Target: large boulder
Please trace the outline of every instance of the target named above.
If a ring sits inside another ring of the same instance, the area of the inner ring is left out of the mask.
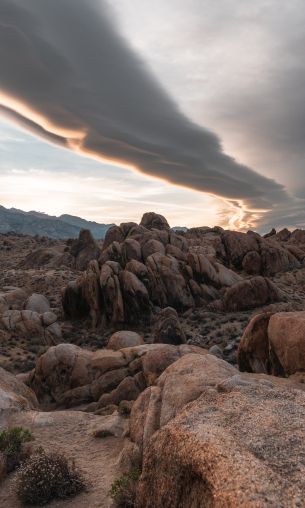
[[[270,346],[274,353],[286,376],[287,375],[291,375],[298,371],[305,371],[305,312],[280,312],[271,316],[268,328],[268,335]]]
[[[268,327],[270,318],[272,314],[270,313],[262,313],[253,317],[245,329],[238,348],[238,362],[240,370],[243,371],[269,374],[272,370],[272,362],[270,356],[270,350],[268,338]]]
[[[143,215],[143,216],[141,220],[140,225],[143,226],[148,229],[169,229],[170,227],[166,219],[162,215],[154,213],[155,212],[148,212]]]
[[[141,401],[137,401],[132,408],[138,407],[139,420],[134,424],[131,436],[137,442],[142,443],[144,450],[143,468],[139,484],[136,507],[141,508],[165,508],[178,507],[183,508],[208,506],[212,508],[229,507],[250,508],[303,506],[305,491],[304,476],[300,461],[305,437],[305,427],[300,423],[305,421],[305,392],[285,386],[278,386],[274,380],[256,379],[239,375],[234,375],[213,386],[207,376],[193,393],[193,402],[183,406],[174,419],[165,422],[159,431],[155,430],[158,425],[155,415],[163,405],[162,393],[154,389],[141,395]],[[178,363],[188,361],[186,357],[167,369],[177,368]],[[146,419],[146,434],[140,433]],[[214,358],[215,365],[214,372],[221,361]],[[211,361],[208,355],[201,360]],[[193,366],[189,362],[189,371]]]
[[[288,312],[268,313],[260,314],[252,318],[245,330],[238,349],[238,361],[240,370],[250,372],[258,373],[262,372],[279,376],[288,376],[305,370],[305,311],[298,312]]]
[[[248,310],[275,302],[283,301],[284,297],[282,293],[273,282],[268,279],[261,276],[257,276],[250,279],[244,280],[237,283],[226,290],[223,299],[224,310],[230,312]]]

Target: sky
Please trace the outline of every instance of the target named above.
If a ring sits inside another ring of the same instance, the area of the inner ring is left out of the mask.
[[[0,204],[28,210],[34,209],[52,214],[70,213],[101,222],[139,221],[143,212],[153,210],[166,216],[171,225],[218,225],[241,230],[254,229],[264,232],[273,227],[303,227],[305,222],[305,186],[303,177],[305,157],[305,24],[305,4],[303,0],[258,0],[254,2],[242,0],[131,0],[0,0]]]

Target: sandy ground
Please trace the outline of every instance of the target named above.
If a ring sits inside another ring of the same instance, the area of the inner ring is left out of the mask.
[[[92,429],[102,424],[104,417],[76,411],[63,411],[50,413],[36,412],[30,412],[10,417],[9,425],[20,425],[31,430],[35,438],[33,446],[41,446],[50,451],[61,451],[65,456],[75,460],[75,464],[83,471],[85,477],[89,479],[90,485],[87,492],[80,494],[73,499],[53,501],[47,505],[51,508],[108,508],[113,507],[113,502],[108,495],[111,485],[120,475],[118,463],[119,455],[124,445],[124,439],[112,436],[105,438],[93,438]],[[14,474],[12,472],[0,485],[0,508],[20,508],[20,504],[13,491],[13,484]]]

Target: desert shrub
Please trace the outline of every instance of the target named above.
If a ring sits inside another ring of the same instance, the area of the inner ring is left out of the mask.
[[[56,453],[47,453],[43,450],[39,450],[28,458],[17,471],[15,482],[17,495],[20,501],[24,504],[43,505],[56,498],[62,499],[75,496],[86,488],[85,480],[81,472],[76,469],[74,462],[69,462],[62,454]]]
[[[5,458],[6,464],[6,471],[10,472],[16,468],[28,455],[28,450],[24,450],[23,444],[33,440],[33,437],[30,431],[21,427],[11,427],[13,428],[6,429],[0,432],[0,450]]]
[[[137,484],[140,476],[140,469],[134,469],[127,474],[122,476],[112,484],[110,492],[110,496],[114,499],[116,503],[118,508],[133,508],[135,505]]]

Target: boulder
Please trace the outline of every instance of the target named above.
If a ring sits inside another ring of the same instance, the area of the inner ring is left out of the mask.
[[[111,336],[108,342],[107,347],[108,349],[117,350],[127,347],[131,347],[136,346],[143,344],[143,337],[138,334],[138,333],[130,331],[118,331]]]
[[[238,361],[240,370],[250,372],[260,373],[261,372],[278,376],[288,376],[305,370],[305,311],[291,312],[264,313],[253,317],[246,328],[240,343],[238,351]]]
[[[251,275],[256,275],[261,274],[262,270],[262,262],[260,254],[256,251],[249,251],[244,257],[242,263],[242,267],[246,272],[247,273]]]
[[[176,310],[170,307],[168,307],[159,312],[154,329],[154,343],[161,343],[177,345],[185,343],[186,339],[185,334],[179,321],[179,318]]]
[[[50,304],[48,300],[45,296],[41,294],[33,293],[27,300],[25,305],[25,309],[28,310],[42,314],[50,311]]]
[[[233,312],[251,309],[272,303],[282,301],[284,297],[281,291],[277,288],[275,284],[268,279],[261,276],[257,276],[250,279],[244,280],[239,282],[226,290],[223,299],[224,311]]]
[[[12,336],[33,338],[36,337],[40,339],[41,344],[50,345],[57,344],[61,338],[61,329],[59,324],[54,321],[50,322],[50,315],[46,319],[44,314],[39,314],[36,312],[29,310],[7,310],[0,317],[0,328]]]
[[[117,405],[124,400],[135,400],[138,396],[149,384],[154,382],[167,367],[181,357],[190,353],[201,355],[207,354],[205,350],[197,347],[188,345],[174,346],[162,344],[146,344],[115,350],[101,349],[94,352],[86,350],[72,344],[61,344],[50,348],[38,358],[35,368],[29,377],[28,382],[45,408],[54,403],[61,407],[71,407],[96,402],[94,410],[113,404]]]
[[[275,355],[283,370],[283,373],[288,376],[298,371],[305,371],[305,312],[280,312],[271,316],[268,328],[268,335],[271,347]]]
[[[272,369],[268,336],[268,327],[270,318],[272,314],[270,313],[262,313],[253,317],[245,329],[238,348],[238,361],[239,369],[242,371],[271,374]]]
[[[143,215],[143,216],[141,220],[140,225],[148,229],[157,229],[164,230],[162,229],[168,230],[170,227],[166,219],[162,215],[154,213],[155,212],[148,212]]]
[[[0,369],[0,424],[3,424],[2,418],[6,417],[10,412],[15,411],[28,410],[37,408],[38,404],[36,396],[34,392],[16,377],[12,374],[1,368]]]
[[[236,268],[241,268],[243,259],[248,252],[254,251],[259,252],[259,241],[256,235],[241,233],[242,232],[226,231],[222,235],[222,240],[225,247],[226,253],[229,260]]]
[[[23,308],[24,304],[28,297],[28,295],[26,291],[20,288],[9,287],[3,289],[0,294],[0,314],[7,310],[20,310]]]
[[[74,259],[74,267],[78,270],[85,270],[91,260],[97,260],[99,257],[101,252],[97,244],[92,235],[91,231],[86,229],[81,229],[77,240],[72,241],[70,248],[70,253]]]
[[[158,431],[153,433],[157,419],[153,416],[163,398],[159,393],[141,395],[143,401],[134,403],[134,409],[139,403],[143,420],[146,416],[148,440],[139,431],[142,422],[133,419],[134,426],[131,435],[136,442],[145,442],[142,473],[138,487],[136,507],[140,508],[203,507],[201,506],[242,508],[302,506],[305,493],[303,469],[300,464],[305,436],[305,427],[299,423],[305,421],[305,395],[303,391],[277,385],[271,380],[247,378],[234,376],[215,386],[207,386],[202,379],[200,394],[195,400],[182,408],[175,419],[169,421]],[[216,363],[222,361],[208,355],[202,361],[214,358],[216,372]],[[169,368],[176,367],[179,362],[186,361],[186,357]],[[193,397],[199,392],[194,390]]]

